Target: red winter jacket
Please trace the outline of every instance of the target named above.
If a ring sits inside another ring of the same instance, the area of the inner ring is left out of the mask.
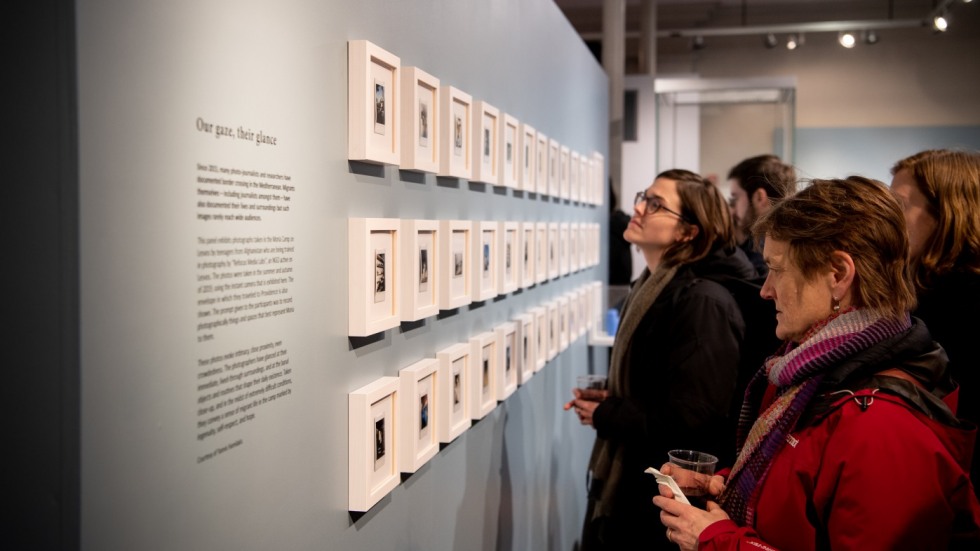
[[[879,375],[867,381],[870,386],[829,399],[824,411],[793,432],[775,458],[758,494],[754,526],[741,528],[729,519],[710,524],[699,536],[699,551],[758,549],[802,550],[831,549],[889,550],[980,549],[980,509],[968,473],[976,427],[958,423],[934,392],[924,391],[940,377],[921,366],[902,366],[904,380]],[[909,373],[919,382],[913,385]]]

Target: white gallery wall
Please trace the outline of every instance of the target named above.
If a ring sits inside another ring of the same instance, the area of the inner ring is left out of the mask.
[[[85,549],[571,549],[578,537],[585,506],[585,469],[594,434],[562,409],[577,374],[606,369],[607,348],[592,348],[580,337],[526,383],[362,515],[348,512],[348,393],[469,338],[587,283],[606,279],[605,250],[597,266],[364,338],[348,338],[348,217],[598,223],[606,244],[606,208],[388,166],[347,161],[348,40],[368,40],[412,65],[533,126],[573,150],[607,156],[607,80],[601,68],[551,0],[481,0],[220,2],[132,2],[81,0],[76,3],[79,131],[80,413],[81,547]],[[235,181],[235,194],[214,194],[213,178]]]

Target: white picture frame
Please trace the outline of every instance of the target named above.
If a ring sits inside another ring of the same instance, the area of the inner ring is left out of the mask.
[[[399,108],[400,61],[399,57],[366,40],[350,40],[348,44],[348,160],[397,165],[400,159],[398,127]]]
[[[498,255],[498,295],[509,294],[518,289],[522,266],[522,257],[520,249],[520,224],[515,221],[502,221],[497,223]]]
[[[559,223],[551,221],[548,225],[547,254],[548,279],[553,280],[559,277],[560,273],[560,251],[561,245],[559,227]]]
[[[499,136],[498,163],[500,175],[498,183],[500,186],[514,189],[518,188],[519,171],[521,167],[519,160],[520,123],[516,118],[501,111],[500,116],[501,123]]]
[[[396,459],[398,454],[395,429],[397,424],[399,377],[390,376],[381,378],[348,394],[349,495],[348,500],[348,511],[366,512],[400,483],[400,471]]]
[[[547,360],[550,361],[556,357],[560,350],[560,306],[557,299],[553,299],[545,304],[547,311],[548,324],[547,339]]]
[[[561,182],[560,175],[560,145],[558,141],[554,139],[549,139],[548,144],[548,196],[559,199]]]
[[[535,285],[537,280],[536,263],[536,224],[533,222],[522,222],[519,227],[520,243],[520,252],[519,257],[520,269],[519,286],[526,289]]]
[[[535,187],[536,191],[539,196],[545,196],[550,194],[549,183],[549,172],[550,168],[549,155],[549,147],[550,141],[546,134],[543,133],[539,130],[536,135],[536,142],[535,153],[536,157],[535,164]]]
[[[441,273],[439,269],[440,239],[440,222],[436,220],[402,220],[401,224],[403,273],[401,287],[401,322],[411,322],[437,315],[440,309],[439,293]]]
[[[437,352],[437,359],[439,363],[439,374],[437,380],[437,403],[441,405],[442,411],[437,420],[438,437],[442,443],[450,443],[472,425],[470,409],[470,378],[472,370],[470,366],[472,346],[467,342],[453,345]]]
[[[570,302],[568,294],[563,294],[557,298],[559,322],[558,331],[558,354],[564,351],[568,348],[570,341],[570,325],[569,306]]]
[[[439,235],[440,244],[438,256],[439,310],[450,310],[470,304],[472,300],[473,258],[472,240],[473,222],[465,220],[440,220]]]
[[[517,389],[520,379],[520,372],[522,368],[520,361],[518,341],[517,324],[511,321],[498,324],[494,329],[498,343],[496,387],[496,395],[498,402],[506,400]]]
[[[568,222],[560,222],[558,231],[559,253],[559,277],[570,274],[570,227]]]
[[[547,306],[538,306],[530,309],[529,311],[534,318],[534,328],[535,338],[534,342],[535,362],[535,371],[537,372],[544,368],[548,360],[549,349],[548,336],[548,328],[549,322]]]
[[[369,218],[349,218],[348,223],[349,255],[349,271],[348,286],[349,310],[348,335],[360,337],[372,335],[399,325],[401,321],[400,293],[401,275],[399,271],[400,264],[401,221],[397,219]]]
[[[587,334],[591,326],[591,319],[589,309],[589,285],[584,285],[576,290],[577,297],[578,313],[577,318],[579,321],[578,326],[577,337],[581,337]]]
[[[474,100],[473,105],[474,120],[471,142],[474,146],[473,165],[471,180],[497,186],[501,185],[501,180],[498,150],[500,142],[501,124],[500,110],[483,100]]]
[[[605,163],[604,156],[598,152],[593,152],[594,170],[595,200],[593,204],[600,206],[605,204],[605,199],[607,188],[605,172]]]
[[[537,222],[535,225],[535,283],[542,283],[548,280],[548,223],[544,222]]]
[[[577,222],[570,222],[568,227],[569,241],[568,247],[569,249],[569,265],[568,269],[569,273],[574,273],[579,271],[581,266],[581,224]]]
[[[440,122],[439,133],[443,138],[439,143],[439,176],[470,180],[472,175],[473,153],[473,147],[471,143],[473,122],[473,113],[472,96],[453,86],[444,84],[440,86],[439,105],[439,118]]]
[[[537,193],[536,176],[536,150],[537,140],[536,131],[534,127],[526,123],[522,122],[519,129],[519,141],[518,145],[519,155],[519,163],[517,189],[521,189],[527,193]]]
[[[535,342],[534,321],[534,317],[529,311],[514,317],[513,321],[515,324],[517,332],[517,356],[519,360],[518,383],[521,385],[525,385],[536,372],[536,353],[534,349]]]
[[[581,192],[580,186],[581,180],[580,154],[575,150],[571,150],[569,154],[569,198],[571,202],[576,203],[580,202]]]
[[[470,338],[471,351],[470,356],[470,411],[472,420],[478,420],[483,418],[495,408],[497,404],[496,388],[497,382],[497,357],[498,351],[496,333],[491,330],[479,334]]]
[[[559,152],[559,197],[566,201],[570,199],[570,148],[565,145],[560,145]]]
[[[401,473],[414,473],[439,452],[440,442],[437,427],[438,419],[443,413],[443,406],[438,400],[438,360],[434,358],[425,358],[399,370],[399,418],[396,424],[397,440],[397,457]]]
[[[439,114],[439,98],[440,80],[417,67],[403,67],[401,71],[401,138],[400,142],[401,157],[400,168],[404,170],[436,174],[439,170],[439,141],[440,137]]]
[[[498,264],[499,258],[498,249],[498,222],[486,221],[474,221],[471,239],[471,249],[474,253],[471,265],[472,275],[472,302],[482,302],[498,296],[498,277],[499,273]]]

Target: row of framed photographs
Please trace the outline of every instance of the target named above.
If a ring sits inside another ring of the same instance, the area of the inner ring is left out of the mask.
[[[399,166],[403,170],[425,172],[517,189],[588,205],[602,205],[604,193],[604,157],[598,152],[586,153],[573,150],[485,101],[477,99],[416,67],[401,67],[400,58],[366,40],[353,40],[348,43],[349,90],[348,97],[348,158],[352,160]]]
[[[591,282],[548,301],[486,331],[439,351],[434,358],[422,359],[400,370],[398,376],[386,376],[349,393],[349,511],[365,512],[400,483],[400,473],[414,473],[437,454],[442,443],[450,443],[469,428],[473,422],[483,418],[577,339],[601,325],[596,319],[600,308],[602,282]]]
[[[409,220],[378,218],[350,218],[349,223],[349,336],[369,336],[397,326],[401,323],[416,321],[475,302],[481,302],[598,265],[600,250],[600,224],[585,222],[536,222],[445,220]]]

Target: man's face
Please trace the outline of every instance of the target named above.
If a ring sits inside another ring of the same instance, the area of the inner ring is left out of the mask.
[[[756,213],[748,195],[741,186],[738,179],[729,179],[731,210],[734,224],[741,234],[747,235],[752,223],[755,221]]]

